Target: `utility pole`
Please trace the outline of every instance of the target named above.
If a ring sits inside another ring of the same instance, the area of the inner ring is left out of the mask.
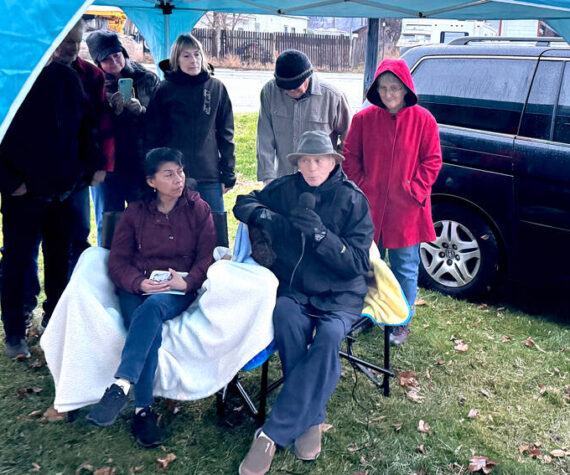
[[[366,99],[366,92],[368,88],[373,81],[378,61],[378,48],[379,18],[368,18],[368,25],[365,61],[364,82],[363,99]]]

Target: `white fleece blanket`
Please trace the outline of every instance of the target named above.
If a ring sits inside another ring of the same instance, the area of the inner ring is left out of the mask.
[[[159,354],[159,363],[154,383],[154,395],[179,400],[194,400],[209,396],[226,385],[248,361],[267,346],[273,339],[272,313],[275,303],[278,280],[269,270],[258,265],[220,259],[209,268],[201,296],[184,313],[163,325],[163,339]],[[77,409],[97,402],[111,383],[119,363],[126,334],[120,314],[118,298],[107,272],[108,251],[102,248],[90,248],[83,253],[40,342],[55,383],[55,409],[61,412]]]

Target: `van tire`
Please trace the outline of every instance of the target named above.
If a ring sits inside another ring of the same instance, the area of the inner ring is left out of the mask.
[[[420,244],[419,282],[425,287],[437,290],[445,294],[462,298],[480,297],[491,290],[496,282],[499,274],[500,252],[496,234],[483,218],[466,207],[446,203],[434,204],[432,210],[433,220],[437,238],[434,242]]]

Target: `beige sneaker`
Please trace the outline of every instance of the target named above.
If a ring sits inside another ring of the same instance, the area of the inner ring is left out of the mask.
[[[321,452],[321,424],[309,427],[305,433],[295,440],[294,449],[295,455],[298,459],[308,461],[316,460]]]
[[[239,466],[239,475],[263,475],[268,471],[271,465],[276,449],[275,443],[259,429],[256,433],[252,444],[248,453]]]

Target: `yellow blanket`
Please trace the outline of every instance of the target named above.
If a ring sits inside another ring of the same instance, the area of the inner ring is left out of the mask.
[[[381,259],[379,250],[374,242],[370,249],[370,259],[372,274],[368,278],[368,292],[364,300],[364,306],[361,315],[369,317],[376,325],[388,325],[395,326],[407,323],[411,316],[411,309],[396,278],[386,263]]]

